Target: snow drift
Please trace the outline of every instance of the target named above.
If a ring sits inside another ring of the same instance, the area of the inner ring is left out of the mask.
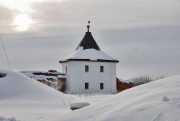
[[[65,113],[66,112],[70,111],[69,107],[66,104],[66,97],[62,93],[43,84],[22,74],[17,73],[10,71],[4,70],[0,70],[0,73],[3,73],[7,76],[0,78],[0,115],[7,117],[14,117],[19,120],[31,121],[35,121],[37,120],[46,118],[57,115],[59,116]]]
[[[39,101],[42,100],[52,101],[58,98],[61,100],[59,100],[60,104],[64,105],[63,98],[64,95],[60,92],[57,91],[53,89],[48,87],[48,86],[42,84],[33,79],[27,77],[22,74],[17,73],[8,71],[4,71],[2,72],[8,75],[7,76],[3,78],[0,78],[0,100],[3,100],[11,98],[12,99],[18,99],[23,100],[21,99],[32,100],[36,100],[38,99]],[[1,73],[2,71],[3,70],[0,70]]]
[[[0,70],[0,72],[7,75],[0,78],[0,111],[1,119],[6,120],[6,119],[2,117],[16,117],[14,119],[22,121],[180,121],[180,76],[176,76],[163,79],[159,80],[146,84],[126,90],[107,99],[103,101],[99,101],[98,103],[94,103],[89,106],[71,112],[67,105],[68,98],[63,94],[49,87],[23,75],[10,71]]]
[[[109,99],[81,109],[74,111],[66,116],[64,116],[65,118],[60,120],[60,118],[55,120],[56,121],[180,121],[180,76],[173,76],[175,77],[171,77],[159,80],[146,84],[136,87],[129,89],[118,94]]]

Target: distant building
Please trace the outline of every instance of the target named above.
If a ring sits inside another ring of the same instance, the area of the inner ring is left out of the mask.
[[[88,31],[86,32],[84,37],[74,52],[69,56],[59,61],[62,65],[62,71],[66,76],[66,84],[65,89],[67,92],[76,94],[77,93],[89,93],[87,92],[94,93],[115,93],[117,92],[116,85],[116,65],[119,61],[111,57],[102,51],[98,45],[89,31],[90,25],[89,27],[89,23],[87,27]]]
[[[22,71],[21,73],[31,78],[36,80],[49,86],[56,89],[57,90],[64,92],[65,86],[65,82],[66,78],[65,74],[63,74],[59,72],[58,72],[55,70],[49,70],[48,72],[36,71]],[[0,75],[1,77],[1,72]]]

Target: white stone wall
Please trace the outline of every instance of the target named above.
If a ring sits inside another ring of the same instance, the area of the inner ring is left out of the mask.
[[[65,73],[65,69],[67,65],[67,71],[66,75],[67,81],[67,91],[71,93],[116,93],[116,63],[112,62],[87,62],[75,61],[71,61],[62,64],[62,69],[63,73]],[[88,65],[89,67],[89,72],[85,72],[85,65]],[[100,83],[104,83],[104,89],[102,90],[100,90]],[[85,89],[85,83],[89,83],[89,90]],[[104,66],[104,72],[100,72],[100,66]]]

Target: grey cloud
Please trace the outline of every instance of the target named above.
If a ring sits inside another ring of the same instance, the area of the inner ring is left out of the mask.
[[[179,35],[180,30],[180,26],[155,26],[153,27],[147,27],[123,29],[113,29],[98,31],[98,35],[95,35],[98,37],[104,41],[102,42],[109,44],[113,44],[113,42],[116,46],[116,43],[126,44],[126,43],[130,44],[129,43],[149,44],[161,45],[170,44],[180,44],[179,37],[180,39],[180,33]]]
[[[180,65],[179,61],[180,41],[179,42],[180,36],[179,32],[180,30],[179,20],[180,22],[179,3],[175,0],[150,0],[146,1],[142,0],[129,1],[125,0],[111,0],[113,1],[105,0],[101,1],[93,0],[69,0],[62,2],[52,1],[37,3],[31,6],[35,13],[31,14],[32,19],[36,22],[32,25],[30,30],[26,32],[7,33],[3,36],[12,67],[17,70],[41,70],[56,69],[61,70],[61,67],[58,61],[69,54],[73,52],[81,40],[86,30],[86,21],[92,20],[91,27],[92,34],[102,50],[120,61],[117,66],[117,76],[123,78],[133,77],[137,74],[142,74],[163,75],[168,76],[178,74]]]
[[[3,7],[0,3],[0,21],[1,19],[0,24],[0,29],[1,33],[5,33],[10,31],[12,28],[11,24],[13,20],[13,15],[12,10],[9,9],[4,6]]]
[[[106,0],[102,1],[92,0],[88,0],[84,1],[80,0],[70,0],[68,1],[64,1],[63,3],[59,2],[54,2],[48,1],[50,2],[37,3],[32,6],[33,10],[36,11],[32,15],[32,17],[38,22],[36,23],[43,26],[41,27],[52,26],[79,26],[86,21],[90,19],[90,20],[94,21],[94,26],[99,26],[99,28],[123,28],[140,26],[140,27],[144,26],[163,25],[170,25],[172,24],[179,25],[180,18],[179,16],[180,6],[178,2],[174,0],[173,1],[169,0],[166,1],[162,0],[153,0],[149,1],[137,0],[133,1],[121,0],[120,1],[114,0],[110,1]]]

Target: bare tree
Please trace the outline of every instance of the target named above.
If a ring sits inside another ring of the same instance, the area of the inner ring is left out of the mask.
[[[154,77],[147,75],[141,75],[132,79],[135,81],[133,81],[136,86],[139,85],[151,82],[152,81],[164,78],[164,76]]]

